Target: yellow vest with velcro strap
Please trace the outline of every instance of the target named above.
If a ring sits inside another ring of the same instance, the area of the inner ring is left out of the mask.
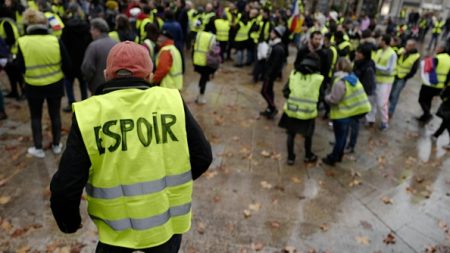
[[[173,235],[187,232],[191,225],[192,179],[187,139],[184,106],[179,91],[160,87],[153,87],[145,90],[135,89],[118,90],[99,96],[94,96],[81,102],[74,103],[73,107],[84,143],[91,162],[86,190],[89,215],[97,227],[100,241],[105,244],[135,249],[154,247],[167,242]]]
[[[61,53],[58,39],[53,35],[30,35],[18,38],[18,43],[23,56],[26,70],[24,76],[25,82],[30,85],[35,86],[45,86],[59,81],[64,78],[64,76],[61,67]]]
[[[446,53],[441,53],[434,56],[438,59],[438,63],[435,69],[436,71],[438,82],[437,84],[428,85],[428,86],[439,89],[443,89],[444,88],[446,84],[445,82],[447,78],[447,76],[450,71],[450,56]],[[428,84],[423,84],[426,85]]]
[[[198,35],[197,36],[194,45],[193,64],[199,66],[207,66],[207,55],[212,45],[213,41],[215,37],[212,33],[201,31],[196,34]]]
[[[396,54],[394,50],[390,47],[389,46],[386,50],[380,49],[376,53],[374,58],[374,62],[378,65],[385,67],[388,66],[391,56]],[[396,62],[394,62],[393,70],[389,73],[385,73],[378,70],[376,70],[376,82],[379,84],[393,84],[393,82],[395,78]]]
[[[0,25],[0,37],[4,40],[6,40],[7,35],[5,29],[4,30],[4,25],[5,23],[9,23],[13,31],[15,42],[13,46],[11,46],[10,51],[10,52],[12,55],[16,55],[18,52],[18,40],[20,36],[20,34],[18,28],[16,24],[13,19],[7,18],[1,18]]]
[[[410,54],[405,60],[405,53],[403,53],[398,57],[396,69],[396,74],[397,78],[402,79],[408,74],[409,74],[415,62],[420,58],[420,54],[418,53]],[[401,49],[398,51],[400,51],[404,52],[405,51]]]
[[[177,48],[173,45],[169,45],[162,47],[158,55],[158,57],[156,61],[156,66],[158,66],[159,65],[160,57],[161,52],[165,51],[169,51],[172,57],[172,65],[169,71],[165,77],[161,80],[160,86],[163,87],[176,89],[181,90],[183,87],[182,61],[180,53]]]
[[[349,47],[350,52],[352,49],[352,45],[349,41],[345,40],[343,41],[339,44],[338,43],[337,48],[340,52],[341,51],[347,47]],[[350,55],[348,54],[344,56],[345,58],[350,59]]]
[[[300,72],[293,71],[289,78],[289,87],[290,93],[288,98],[284,105],[284,112],[290,117],[304,120],[316,118],[318,114],[317,108],[317,104],[319,99],[320,89],[324,77],[319,74],[313,74],[305,75]]]
[[[248,21],[245,25],[241,20],[239,23],[239,29],[235,37],[235,41],[238,42],[247,41],[249,38],[249,34],[251,27],[253,23],[254,22]]]
[[[437,21],[432,30],[432,33],[435,34],[440,34],[442,33],[442,29],[445,23],[443,20],[441,21]]]
[[[216,37],[217,41],[220,41],[225,42],[229,41],[229,37],[230,25],[229,21],[224,19],[216,19],[215,21],[216,33]]]
[[[354,87],[347,81],[340,79],[334,81],[334,85],[340,80],[344,81],[346,87],[346,91],[342,100],[336,105],[332,105],[330,111],[330,118],[334,120],[339,119],[349,118],[353,116],[361,115],[367,113],[371,111],[371,105],[366,94],[362,85],[359,80]]]

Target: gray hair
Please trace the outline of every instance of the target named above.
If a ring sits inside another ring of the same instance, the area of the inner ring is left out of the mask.
[[[93,18],[90,23],[91,27],[101,32],[102,33],[108,33],[110,29],[107,23],[104,19],[100,18]]]

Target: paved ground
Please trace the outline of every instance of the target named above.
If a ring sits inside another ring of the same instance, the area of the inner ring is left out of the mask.
[[[440,147],[450,141],[447,132],[433,145],[429,138],[430,133],[439,126],[440,120],[436,118],[423,129],[412,118],[421,112],[416,101],[420,84],[418,79],[411,80],[402,95],[398,111],[388,131],[381,133],[375,129],[362,128],[356,154],[345,158],[343,162],[333,169],[320,163],[306,167],[300,160],[293,166],[286,166],[285,133],[277,125],[277,120],[271,121],[258,118],[258,112],[264,108],[264,103],[259,94],[260,84],[251,84],[250,68],[237,69],[227,62],[207,88],[208,105],[198,106],[193,102],[196,96],[198,75],[189,67],[183,96],[213,145],[214,162],[209,171],[195,183],[193,227],[184,237],[182,251],[186,253],[205,252],[223,253],[266,252],[325,252],[450,252],[450,235],[447,225],[450,221],[450,155]],[[47,150],[47,159],[27,158],[26,148],[31,145],[31,134],[26,103],[7,100],[7,112],[10,118],[0,124],[0,252],[93,252],[96,244],[95,228],[86,216],[84,199],[81,208],[84,219],[84,228],[74,235],[65,235],[59,232],[53,220],[49,207],[49,182],[57,167],[59,158]],[[318,119],[313,146],[314,150],[321,158],[331,151],[332,132],[325,121]],[[49,122],[47,114],[44,119],[46,144],[50,142]],[[281,90],[283,82],[276,82],[277,104],[282,105]],[[70,122],[70,115],[64,114],[64,142]],[[303,157],[302,139],[297,137],[297,156]],[[7,85],[3,74],[0,80],[4,89]]]

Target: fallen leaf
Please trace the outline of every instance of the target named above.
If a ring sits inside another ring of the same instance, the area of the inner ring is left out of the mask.
[[[273,186],[269,183],[266,181],[261,181],[260,184],[262,188],[267,189],[272,189]]]
[[[0,199],[0,205],[3,205],[8,203],[11,199],[11,197],[9,196],[1,196]]]
[[[309,253],[316,253],[318,252],[314,249],[310,249],[306,252]]]
[[[16,253],[24,253],[28,252],[31,248],[29,245],[24,245],[26,246],[23,246],[17,250],[16,249]]]
[[[355,239],[359,244],[364,245],[369,245],[370,243],[370,241],[368,237],[366,236],[356,236]]]
[[[187,253],[196,253],[197,252],[193,247],[189,247]]]
[[[247,218],[251,217],[251,212],[249,210],[245,209],[243,212],[245,218]]]
[[[425,250],[426,253],[436,253],[437,251],[436,247],[434,246],[428,246]]]
[[[213,197],[213,202],[216,203],[220,202],[221,198],[220,197],[216,195],[216,196]]]
[[[441,220],[440,220],[438,224],[439,226],[445,233],[449,233],[449,229],[447,223],[445,221]]]
[[[261,206],[261,204],[257,202],[257,203],[250,204],[249,207],[250,210],[256,212],[260,210]]]
[[[421,194],[424,198],[429,199],[431,196],[431,192],[427,190],[423,191],[422,190]]]
[[[320,226],[321,231],[326,232],[329,230],[329,225],[325,223],[324,223],[321,225]]]
[[[279,185],[275,185],[274,188],[275,189],[280,191],[283,192],[285,191],[285,188],[284,187]]]
[[[354,179],[348,184],[350,186],[348,187],[353,187],[361,185],[362,183],[360,180]]]
[[[387,205],[389,204],[393,204],[393,200],[390,198],[385,196],[385,197],[382,198],[383,203]]]
[[[361,173],[357,171],[351,170],[351,175],[353,178],[360,177],[361,177]]]
[[[25,234],[29,229],[27,228],[19,228],[15,230],[14,231],[11,235],[11,237],[15,238],[18,237],[19,237]]]
[[[296,253],[297,251],[295,247],[291,246],[286,246],[282,251],[282,253]]]
[[[197,232],[200,234],[204,234],[206,227],[204,223],[200,222],[198,223],[197,224]]]
[[[258,242],[254,243],[252,243],[251,248],[256,251],[261,251],[264,247],[264,245],[262,243]]]
[[[407,187],[406,190],[408,192],[412,194],[416,194],[417,191],[411,187]]]
[[[300,184],[301,182],[301,181],[298,177],[294,176],[292,178],[291,176],[291,181],[296,184]]]
[[[76,243],[72,245],[71,246],[70,253],[80,253],[82,249],[83,248],[87,245],[80,243]]]
[[[234,141],[238,141],[240,138],[237,136],[233,136],[235,137],[232,137],[233,142]]]
[[[417,177],[416,180],[417,184],[418,182],[419,184],[424,182],[424,178],[420,177]]]
[[[389,233],[383,241],[384,243],[388,245],[390,244],[394,244],[396,243],[396,239],[394,235],[391,233]]]
[[[274,153],[271,157],[271,159],[276,160],[281,160],[281,154],[279,153],[275,154]]]
[[[280,223],[275,221],[272,221],[271,223],[271,227],[275,229],[281,228],[280,227]]]
[[[261,153],[262,156],[267,158],[271,156],[271,153],[265,150],[264,149]]]
[[[4,218],[0,226],[0,227],[7,232],[10,233],[13,227],[10,222],[5,219]]]

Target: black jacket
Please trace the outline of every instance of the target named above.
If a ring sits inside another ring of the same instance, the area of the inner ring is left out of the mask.
[[[265,78],[271,80],[275,80],[281,72],[285,61],[285,56],[286,54],[284,44],[280,42],[272,46],[269,57],[267,59],[266,64],[266,68]]]
[[[81,218],[79,210],[81,196],[84,188],[88,180],[91,163],[81,135],[81,134],[76,118],[76,114],[74,114],[70,131],[67,142],[65,151],[62,155],[58,170],[53,177],[50,185],[51,193],[51,208],[56,221],[61,231],[67,233],[74,233],[80,228],[81,222]],[[207,170],[212,161],[212,153],[210,145],[197,122],[193,117],[184,103],[187,138],[189,149],[192,176],[194,180],[199,177]],[[106,83],[97,89],[97,94],[101,94],[116,90],[125,85],[130,88],[148,86],[150,85],[142,79],[117,79]]]
[[[362,84],[367,95],[370,96],[374,94],[376,88],[375,73],[376,69],[375,64],[372,60],[363,60],[361,61],[355,61],[354,68],[354,72]]]

